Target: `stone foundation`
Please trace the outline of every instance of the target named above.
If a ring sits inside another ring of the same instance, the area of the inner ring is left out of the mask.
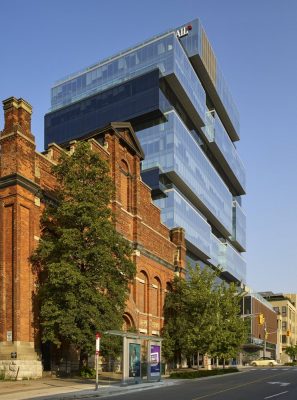
[[[42,377],[42,364],[38,357],[37,353],[35,351],[33,342],[24,342],[17,341],[13,342],[4,342],[0,343],[0,376],[4,376],[5,379],[15,380],[30,379],[36,379]]]
[[[14,380],[33,379],[37,379],[42,377],[42,365],[41,361],[33,360],[0,360],[0,376],[4,376],[5,379]]]

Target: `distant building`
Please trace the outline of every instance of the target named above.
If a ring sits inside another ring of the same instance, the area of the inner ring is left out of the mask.
[[[49,347],[41,347],[38,323],[38,316],[33,305],[33,297],[37,283],[28,258],[36,246],[40,237],[40,217],[47,199],[53,197],[56,183],[50,168],[58,162],[60,154],[65,151],[75,151],[75,142],[70,143],[68,147],[62,148],[55,144],[49,145],[47,151],[40,153],[35,150],[35,141],[31,131],[31,106],[25,100],[12,97],[4,101],[5,121],[4,129],[0,134],[0,192],[1,204],[0,255],[1,259],[0,268],[1,283],[0,288],[0,375],[5,368],[6,376],[15,379],[40,377],[42,372],[40,359],[43,358],[43,367],[50,370],[53,366]],[[160,209],[152,203],[150,188],[140,178],[140,162],[143,157],[143,151],[129,123],[111,123],[106,127],[95,131],[89,138],[92,149],[109,162],[112,177],[116,188],[115,199],[111,204],[117,218],[116,228],[133,246],[133,260],[137,267],[137,276],[131,287],[130,296],[123,319],[123,329],[134,329],[141,333],[151,335],[159,335],[163,324],[163,305],[166,292],[174,275],[184,273],[186,261],[186,249],[183,229],[177,227],[170,230],[160,222]]]
[[[273,308],[278,315],[279,331],[280,354],[280,358],[282,362],[286,362],[290,361],[290,357],[284,352],[287,346],[296,345],[297,341],[297,313],[296,304],[297,294],[292,294],[274,293],[269,291],[267,292],[261,292],[261,294],[266,300],[270,302]]]
[[[243,362],[250,363],[252,360],[264,355],[275,359],[279,359],[279,351],[277,329],[277,313],[274,311],[273,306],[258,293],[249,293],[242,298],[242,315],[247,319],[249,326],[249,333],[248,342],[243,346],[244,356]],[[259,323],[260,315],[262,314],[265,322],[262,324]]]
[[[185,230],[187,260],[192,264],[208,265],[222,270],[222,278],[228,282],[246,283],[246,263],[242,255],[246,248],[246,219],[241,199],[245,195],[246,185],[245,169],[235,145],[239,139],[239,114],[209,41],[199,19],[190,22],[154,37],[57,82],[51,89],[51,110],[45,117],[45,146],[53,142],[60,144],[82,137],[87,137],[90,133],[112,121],[130,121],[145,153],[142,163],[142,179],[151,187],[155,204],[160,207],[162,220],[170,228],[182,226]]]

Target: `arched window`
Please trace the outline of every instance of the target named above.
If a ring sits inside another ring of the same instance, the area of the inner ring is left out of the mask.
[[[162,307],[162,295],[161,291],[162,291],[160,279],[157,277],[155,277],[151,286],[151,312],[153,316],[159,316],[161,315]]]
[[[148,311],[148,279],[147,274],[143,271],[142,271],[137,274],[136,283],[137,293],[136,300],[137,308],[138,308],[140,312],[147,313]]]
[[[136,329],[135,326],[135,324],[133,318],[130,314],[126,313],[123,316],[123,330],[126,331],[132,331]]]
[[[121,188],[120,192],[122,207],[128,211],[131,205],[131,197],[130,193],[131,189],[131,179],[127,162],[123,160],[121,160],[120,169],[121,174],[119,175],[121,176],[120,181]]]

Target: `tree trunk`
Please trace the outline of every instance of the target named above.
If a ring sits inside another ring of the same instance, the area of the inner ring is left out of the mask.
[[[198,350],[197,355],[197,370],[201,369],[200,368],[200,354]]]
[[[225,369],[225,359],[223,359],[223,369]]]
[[[81,371],[83,367],[87,366],[88,364],[88,354],[83,348],[82,350],[81,348],[80,353],[79,370]]]

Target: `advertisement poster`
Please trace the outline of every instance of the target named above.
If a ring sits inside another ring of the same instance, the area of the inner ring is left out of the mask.
[[[129,377],[140,377],[140,344],[132,343],[130,343],[129,346]]]
[[[151,345],[150,350],[150,375],[153,376],[160,376],[161,371],[160,370],[161,365],[160,364],[160,346],[156,345]]]

